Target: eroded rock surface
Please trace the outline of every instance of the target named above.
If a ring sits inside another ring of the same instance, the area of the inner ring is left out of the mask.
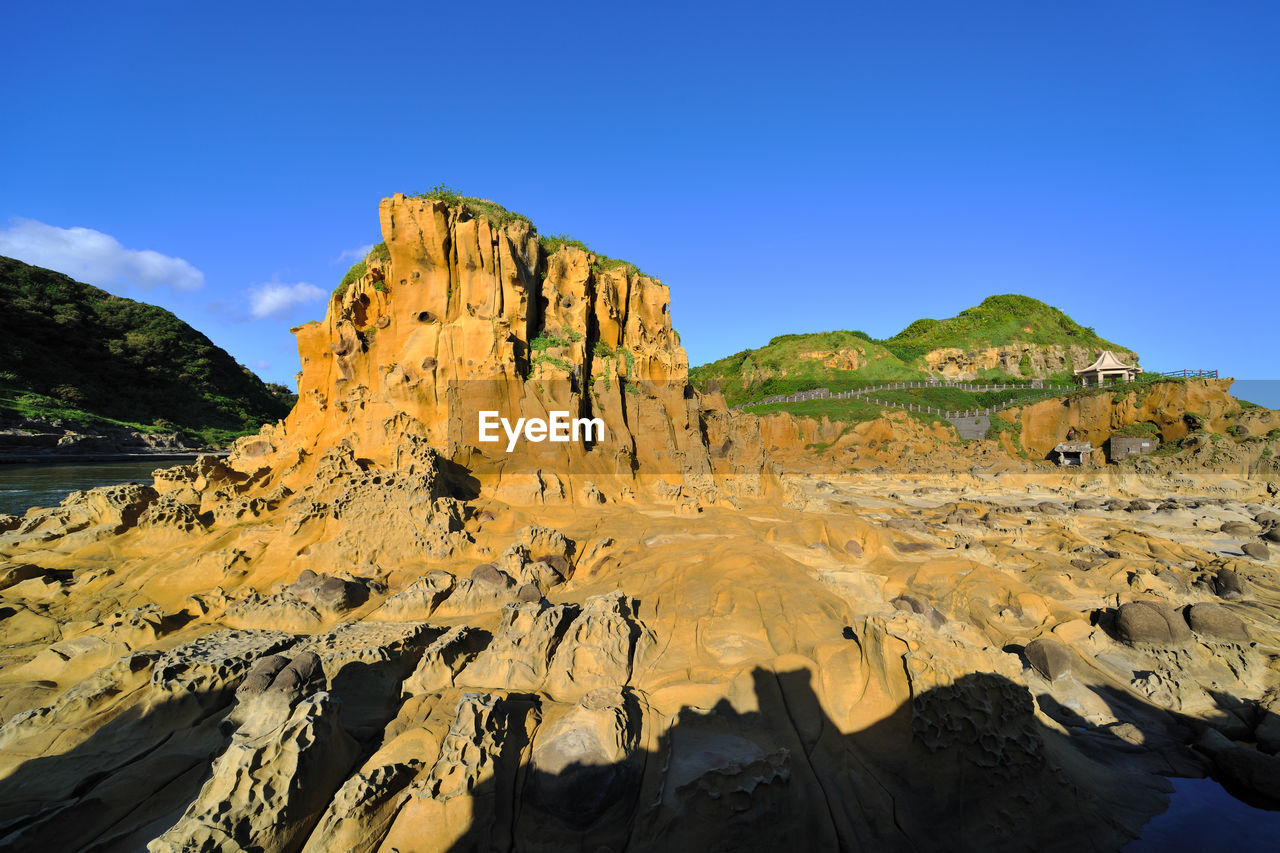
[[[1105,469],[1057,470],[1009,453],[1004,439],[957,445],[952,430],[901,414],[850,427],[780,415],[755,419],[691,389],[663,283],[571,244],[551,252],[523,219],[397,195],[380,208],[386,250],[369,255],[364,276],[334,297],[324,322],[299,327],[301,401],[287,420],[241,442],[232,456],[158,471],[153,484],[96,489],[20,517],[0,517],[0,847],[11,849],[372,851],[529,850],[1119,850],[1167,806],[1168,776],[1210,774],[1266,798],[1280,743],[1280,575],[1262,544],[1280,528],[1268,413],[1241,419],[1255,440],[1228,452],[1202,431],[1237,415],[1220,384],[1195,383],[1140,400],[1120,395],[1037,404],[1013,413],[1033,449],[1066,423],[1093,431],[1148,417],[1181,453]],[[515,416],[561,409],[602,418],[606,439],[506,456],[467,435],[462,394]],[[1189,405],[1201,406],[1203,426],[1188,423]]]

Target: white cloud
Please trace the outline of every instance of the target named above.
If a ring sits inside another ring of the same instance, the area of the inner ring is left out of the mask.
[[[108,234],[84,227],[62,228],[23,218],[14,218],[7,228],[0,228],[0,254],[16,258],[25,262],[59,271],[77,280],[103,287],[114,285],[131,286],[146,290],[161,286],[181,291],[197,290],[204,285],[204,274],[185,260],[146,250],[127,249]]]
[[[373,248],[375,244],[366,245],[342,251],[334,263],[339,263],[348,260],[356,261],[363,260]]]
[[[325,291],[311,284],[303,282],[292,284],[272,282],[263,284],[249,291],[250,309],[252,316],[257,319],[285,315],[302,305],[325,299],[327,295]]]

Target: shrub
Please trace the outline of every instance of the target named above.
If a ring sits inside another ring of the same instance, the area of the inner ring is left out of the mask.
[[[430,189],[409,195],[416,198],[425,198],[442,201],[452,207],[462,207],[464,211],[474,217],[485,217],[496,226],[501,227],[517,220],[532,224],[526,216],[509,210],[494,202],[484,199],[462,195],[460,191],[439,183]]]
[[[365,275],[367,268],[366,261],[362,260],[352,265],[340,281],[334,292],[334,296],[341,296],[345,293],[349,286],[357,281]]]
[[[568,346],[568,341],[564,338],[552,335],[544,331],[532,340],[529,345],[531,350],[535,352],[541,352],[549,349]]]

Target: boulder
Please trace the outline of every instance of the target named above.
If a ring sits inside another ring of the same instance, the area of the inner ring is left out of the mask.
[[[1121,605],[1116,617],[1115,626],[1118,634],[1124,642],[1158,645],[1168,645],[1182,643],[1192,638],[1191,632],[1184,620],[1166,605],[1149,601],[1138,601]]]
[[[1245,555],[1260,561],[1265,561],[1269,560],[1269,548],[1265,543],[1259,542],[1251,542],[1242,545],[1242,550]]]
[[[476,582],[487,585],[500,588],[507,588],[514,585],[514,580],[506,573],[500,570],[491,563],[476,565],[471,574],[471,579]]]
[[[1196,745],[1212,758],[1215,774],[1226,786],[1247,792],[1260,798],[1273,807],[1280,806],[1280,758],[1236,744],[1214,729],[1206,729]]]
[[[1242,620],[1223,605],[1211,603],[1195,603],[1186,610],[1187,621],[1193,631],[1197,634],[1212,638],[1236,642],[1246,642],[1250,639],[1245,626]]]
[[[1059,641],[1048,637],[1042,637],[1029,642],[1023,652],[1033,669],[1050,681],[1057,681],[1071,673],[1073,656],[1068,647]]]
[[[930,604],[915,596],[903,594],[897,597],[890,602],[896,610],[915,613],[926,617],[935,628],[941,626],[947,622],[946,617]]]
[[[1255,525],[1239,521],[1229,521],[1222,524],[1219,529],[1221,533],[1237,538],[1249,538],[1255,535],[1259,532],[1259,528]]]
[[[1239,600],[1245,596],[1247,588],[1244,582],[1234,570],[1227,568],[1222,568],[1217,571],[1213,581],[1214,592],[1223,600]]]
[[[368,597],[368,590],[363,584],[326,574],[318,574],[310,570],[304,570],[293,585],[289,586],[286,591],[298,599],[322,610],[338,613],[353,609],[366,601]]]
[[[1258,707],[1259,713],[1259,720],[1253,733],[1254,739],[1260,749],[1270,754],[1280,753],[1280,692],[1272,692],[1263,698]]]

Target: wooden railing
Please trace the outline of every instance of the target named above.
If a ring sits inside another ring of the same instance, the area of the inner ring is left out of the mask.
[[[1215,369],[1210,370],[1200,369],[1182,369],[1184,370],[1165,372],[1158,374],[1159,376],[1173,378],[1206,378],[1215,379],[1219,378],[1219,372]]]

